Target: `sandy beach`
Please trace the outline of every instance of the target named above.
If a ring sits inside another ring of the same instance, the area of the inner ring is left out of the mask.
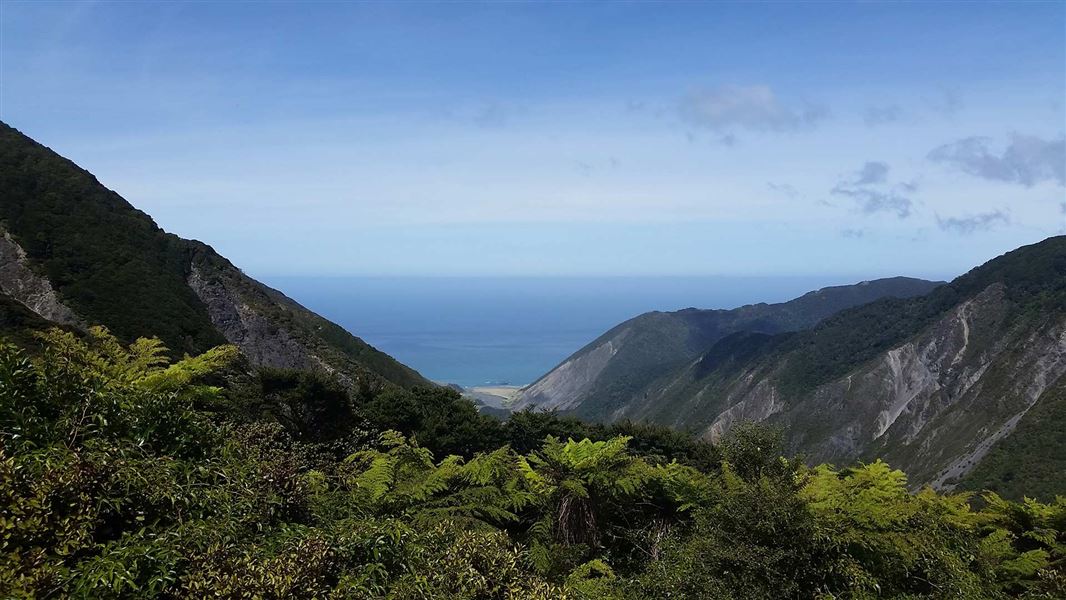
[[[522,388],[522,386],[479,386],[465,389],[464,394],[475,399],[488,406],[496,408],[509,408],[511,401],[514,397]]]

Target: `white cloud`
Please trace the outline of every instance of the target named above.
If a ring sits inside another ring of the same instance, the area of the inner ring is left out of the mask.
[[[1001,154],[992,149],[990,138],[970,137],[937,147],[928,154],[929,160],[950,165],[969,174],[986,179],[1015,183],[1030,187],[1043,181],[1055,181],[1061,186],[1066,184],[1066,137],[1048,140],[1033,136],[1014,134]]]
[[[841,181],[831,190],[832,194],[852,199],[863,214],[870,215],[881,212],[895,213],[899,218],[905,218],[911,215],[913,203],[909,197],[903,195],[901,191],[913,191],[914,184],[903,184],[891,188],[886,186],[889,167],[886,163],[878,161],[868,161],[852,178]]]

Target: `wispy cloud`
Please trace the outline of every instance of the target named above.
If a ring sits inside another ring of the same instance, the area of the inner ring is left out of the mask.
[[[795,198],[799,196],[797,189],[792,185],[785,183],[780,184],[772,182],[767,182],[767,187],[773,191],[781,193],[790,198]]]
[[[1030,187],[1043,181],[1054,181],[1060,185],[1066,185],[1066,137],[1049,140],[1027,135],[1013,134],[1010,142],[1001,153],[994,152],[991,145],[992,140],[984,137],[970,137],[935,148],[928,154],[928,158],[935,162],[951,165],[971,175],[987,179],[1015,183]]]
[[[937,219],[938,226],[941,230],[964,235],[972,234],[977,231],[989,230],[999,225],[1006,225],[1010,223],[1010,217],[1002,211],[997,210],[965,217],[957,217],[941,218],[938,214]]]
[[[886,163],[878,161],[868,161],[852,177],[842,180],[831,190],[831,194],[849,198],[855,202],[861,213],[868,215],[883,212],[895,213],[899,218],[905,218],[911,215],[913,203],[909,197],[903,195],[901,191],[912,192],[916,188],[914,183],[892,186],[887,186],[889,167]]]
[[[856,201],[862,213],[868,215],[883,212],[895,213],[900,218],[905,218],[911,216],[913,203],[910,199],[894,192],[887,192],[865,189],[836,189],[833,193],[851,197]]]
[[[885,106],[874,106],[867,109],[864,114],[864,121],[867,126],[873,126],[885,124],[897,121],[902,117],[903,110],[897,105],[894,104]]]
[[[857,178],[854,182],[854,185],[867,185],[880,183],[884,183],[887,179],[889,167],[886,163],[878,161],[867,161],[860,171]]]
[[[681,100],[679,110],[681,118],[692,125],[722,132],[740,129],[761,132],[785,132],[810,128],[829,114],[824,107],[805,103],[799,106],[788,106],[781,102],[770,87],[763,85],[747,86],[727,85],[692,91]]]
[[[962,110],[964,106],[964,102],[961,92],[954,87],[949,89],[943,89],[936,95],[926,99],[926,103],[932,110],[945,116],[953,116]]]

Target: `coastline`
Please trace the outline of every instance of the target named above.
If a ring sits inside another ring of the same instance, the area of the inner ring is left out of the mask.
[[[462,389],[461,393],[465,396],[484,406],[504,410],[509,410],[514,397],[526,386],[500,385],[493,385],[489,386],[476,386]]]

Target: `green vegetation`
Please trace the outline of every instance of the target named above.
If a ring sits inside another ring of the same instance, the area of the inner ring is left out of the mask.
[[[725,336],[696,360],[654,383],[647,397],[634,401],[625,414],[712,435],[712,423],[727,424],[739,414],[784,426],[788,451],[804,453],[810,461],[844,464],[882,459],[904,469],[914,483],[936,482],[972,490],[990,489],[1015,501],[1026,495],[1048,502],[1066,489],[1061,392],[1051,393],[1061,372],[1059,339],[1066,313],[1066,237],[1058,236],[1009,252],[918,298],[884,299],[840,312],[808,330],[772,335],[745,333]],[[984,442],[1002,427],[1005,435],[985,455]],[[1045,396],[1032,407],[1033,393]]]
[[[615,349],[604,369],[575,392],[578,400],[576,414],[590,420],[610,420],[617,409],[638,401],[663,377],[676,376],[703,353],[710,351],[718,344],[745,334],[776,334],[806,329],[839,311],[887,297],[904,298],[927,294],[941,283],[909,278],[897,277],[876,280],[853,285],[828,287],[782,303],[748,305],[729,310],[704,310],[691,308],[677,311],[644,313],[613,328],[566,359],[570,364],[609,342],[613,343]],[[650,406],[640,413],[642,417],[653,417],[657,407]]]
[[[1051,498],[1066,491],[1066,378],[1061,378],[1056,384],[1048,389],[1020,421],[1011,435],[994,445],[987,456],[961,481],[961,487],[971,490],[989,489],[1013,500],[1022,500],[1023,493],[1036,498]]]
[[[131,340],[150,333],[159,336],[175,352],[201,352],[226,341],[212,325],[205,307],[186,284],[187,270],[192,250],[185,241],[160,229],[149,217],[100,184],[93,175],[8,126],[0,122],[0,188],[5,191],[0,207],[0,224],[9,231],[37,267],[74,311],[96,323],[105,323],[119,338]]]
[[[1048,315],[1061,314],[1066,308],[1066,236],[1058,236],[1007,253],[934,290],[927,295],[907,299],[888,298],[840,312],[812,329],[796,334],[780,346],[779,353],[792,353],[781,377],[781,385],[792,393],[802,393],[841,376],[883,352],[915,335],[946,312],[994,284],[1002,284],[1006,300],[1011,303],[1010,318],[1016,321],[1027,319],[1046,319]]]
[[[214,314],[240,331],[230,337],[242,340],[242,346],[255,345],[278,364],[314,364],[323,362],[352,380],[413,386],[429,383],[417,373],[281,294],[251,279],[204,243],[186,240],[163,231],[149,217],[95,179],[93,175],[7,125],[0,122],[0,188],[5,192],[0,207],[0,233],[7,231],[26,253],[31,269],[47,278],[65,304],[86,322],[104,324],[120,339],[128,342],[143,336],[159,336],[170,350],[172,358],[202,352],[227,340],[214,324],[207,306],[188,283],[195,267],[201,277],[224,288]],[[26,341],[24,330],[29,326],[6,298],[0,301],[0,331]],[[246,306],[251,314],[238,315],[234,305]],[[252,334],[240,328],[254,327]]]
[[[185,598],[588,598],[1062,598],[1066,591],[1066,501],[1013,503],[990,493],[975,510],[967,494],[908,493],[905,476],[880,462],[840,471],[781,458],[780,437],[763,427],[740,426],[716,448],[653,428],[620,425],[614,430],[544,414],[522,413],[503,423],[477,414],[470,403],[447,390],[345,390],[320,374],[273,370],[249,373],[229,346],[171,364],[160,341],[141,339],[126,347],[105,330],[94,327],[84,339],[55,329],[39,335],[40,351],[31,358],[13,345],[0,345],[0,597]]]
[[[917,335],[951,310],[995,284],[1002,285],[1004,322],[997,326],[1005,332],[1012,325],[1027,323],[1037,329],[1066,312],[1066,237],[1058,236],[1007,253],[924,295],[905,297],[902,293],[841,310],[810,328],[767,337],[749,333],[722,337],[702,355],[694,370],[674,377],[692,376],[687,386],[674,386],[674,396],[656,398],[655,415],[675,416],[677,402],[690,398],[702,388],[732,384],[738,376],[753,371],[772,377],[779,390],[788,398],[800,398],[822,385],[848,375],[885,352]],[[713,399],[728,395],[729,390],[717,389],[707,396]],[[696,427],[708,425],[695,419],[689,424]],[[720,412],[724,406],[715,411],[693,411],[699,414]],[[991,345],[995,340],[981,340],[981,344]],[[808,298],[810,294],[792,302]],[[816,427],[817,423],[804,424]]]

